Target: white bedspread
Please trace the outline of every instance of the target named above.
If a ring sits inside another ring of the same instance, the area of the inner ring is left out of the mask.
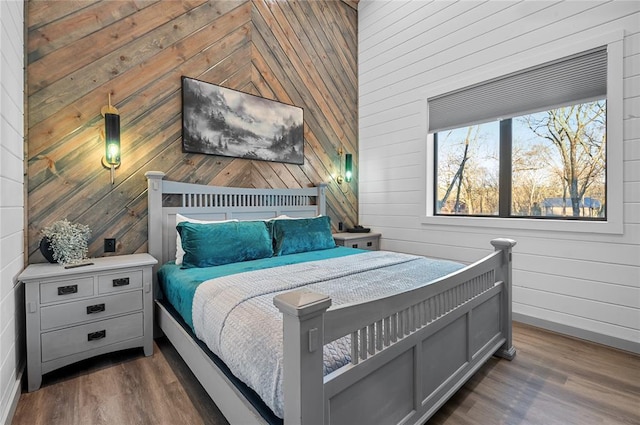
[[[282,315],[273,304],[274,295],[302,287],[331,296],[333,305],[367,300],[389,295],[422,285],[461,268],[461,264],[448,261],[428,259],[405,254],[377,251],[344,257],[296,264],[249,272],[213,279],[202,283],[196,291],[193,302],[193,325],[197,337],[206,343],[209,348],[224,361],[233,373],[255,391],[279,418],[283,416],[282,368]],[[324,347],[325,375],[349,362],[349,338],[344,338]]]

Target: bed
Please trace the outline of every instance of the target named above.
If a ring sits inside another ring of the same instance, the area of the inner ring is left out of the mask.
[[[162,281],[154,280],[157,334],[165,334],[230,423],[338,424],[383,423],[422,424],[493,355],[511,360],[515,355],[511,332],[511,251],[516,242],[509,239],[493,239],[494,252],[470,265],[452,266],[445,275],[411,287],[398,286],[406,273],[423,275],[431,260],[398,253],[366,252],[335,248],[289,254],[243,262],[244,275],[227,274],[198,283],[194,298],[184,306],[168,304],[167,271],[185,267],[199,260],[188,247],[183,267],[167,264],[176,260],[176,245],[190,246],[193,234],[200,235],[206,224],[179,224],[183,244],[177,243],[176,219],[180,214],[196,220],[230,221],[221,227],[238,228],[234,221],[251,222],[242,226],[254,229],[260,221],[278,223],[265,224],[279,249],[287,250],[279,245],[278,230],[304,226],[295,222],[326,225],[326,186],[298,189],[267,189],[225,188],[164,180],[164,172],[147,172],[148,187],[149,251],[165,269],[161,269]],[[261,390],[237,379],[243,372],[236,369],[238,364],[269,362],[270,356],[262,353],[263,337],[277,333],[269,327],[280,326],[274,347],[279,350],[275,365],[279,374],[273,392],[281,395],[276,402],[261,395]],[[382,281],[381,290],[361,299],[342,294],[364,273]],[[278,316],[274,325],[249,324],[234,318],[239,309],[254,315]],[[222,343],[223,333],[233,339],[258,340],[260,344],[232,349]],[[225,265],[195,264],[195,275],[209,267],[223,269]],[[225,322],[209,336],[202,334],[206,326]],[[279,285],[275,290],[260,291],[267,279]],[[268,314],[243,303],[249,299],[269,310]],[[238,328],[251,334],[243,339],[228,330]],[[327,370],[327,357],[339,358],[339,364]],[[264,270],[255,270],[254,263],[269,262]],[[206,292],[219,295],[215,302],[203,297]],[[184,317],[179,311],[193,311],[193,316]],[[225,353],[235,356],[226,365]],[[398,271],[393,267],[407,267],[413,271]],[[316,271],[328,263],[327,271]],[[224,307],[231,298],[231,308]],[[272,261],[288,263],[272,265]]]

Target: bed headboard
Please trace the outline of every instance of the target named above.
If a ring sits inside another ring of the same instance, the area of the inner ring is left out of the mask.
[[[148,182],[148,252],[157,259],[160,265],[175,258],[176,240],[176,225],[175,218],[178,213],[195,219],[212,220],[236,219],[245,220],[274,218],[280,215],[287,215],[293,217],[313,217],[326,214],[326,183],[312,188],[288,189],[261,189],[220,187],[163,180],[165,173],[157,171],[145,172]]]

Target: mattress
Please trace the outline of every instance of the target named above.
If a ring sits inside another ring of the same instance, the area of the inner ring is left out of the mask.
[[[192,308],[193,298],[197,288],[205,281],[216,278],[241,273],[300,263],[348,256],[365,253],[365,250],[343,247],[338,247],[330,249],[307,252],[282,256],[278,256],[211,267],[183,269],[172,261],[161,266],[158,272],[159,281],[162,293],[157,297],[171,305],[189,327],[193,330]]]

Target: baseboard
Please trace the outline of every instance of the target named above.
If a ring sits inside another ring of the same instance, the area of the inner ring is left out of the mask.
[[[636,354],[640,354],[640,343],[622,339],[599,333],[561,324],[543,319],[514,312],[512,314],[513,320],[519,322],[545,329],[570,336],[609,346],[618,349]]]
[[[20,371],[14,384],[13,394],[7,407],[4,412],[0,412],[3,416],[0,416],[0,423],[3,425],[10,425],[12,422],[18,403],[21,394],[22,384],[22,377],[25,369],[23,366]]]

